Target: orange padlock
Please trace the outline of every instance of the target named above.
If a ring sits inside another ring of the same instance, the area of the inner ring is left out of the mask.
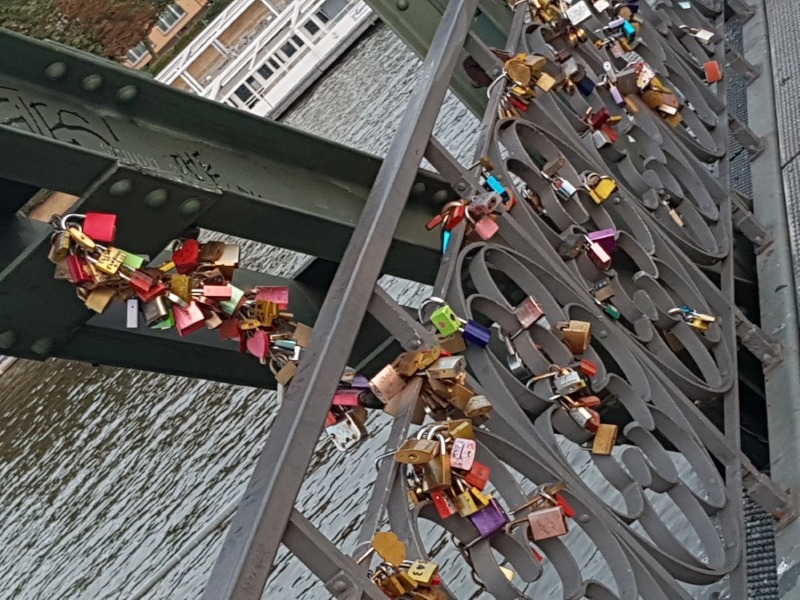
[[[723,77],[719,63],[716,61],[709,61],[704,64],[704,68],[707,82],[710,83],[715,83],[722,80]]]

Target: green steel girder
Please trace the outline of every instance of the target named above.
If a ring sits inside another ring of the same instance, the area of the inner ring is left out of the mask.
[[[365,0],[380,17],[418,56],[425,57],[447,3],[443,0]],[[506,32],[510,30],[512,18],[511,11],[501,3],[491,0],[487,0],[481,3],[473,21],[470,35],[475,36],[490,47],[501,48],[505,46],[507,36]],[[485,89],[475,87],[463,69],[459,67],[455,71],[450,88],[459,98],[477,117],[484,114],[487,103]],[[467,53],[462,51],[462,60],[467,57]]]
[[[381,159],[163,85],[136,71],[56,44],[38,42],[6,31],[0,31],[0,147],[9,148],[0,164],[0,177],[24,184],[84,195],[84,208],[107,208],[119,213],[123,231],[136,230],[134,241],[125,240],[130,250],[153,254],[190,223],[339,262],[381,163]],[[432,279],[438,260],[438,238],[421,226],[453,192],[437,175],[421,171],[386,264],[386,272],[409,278]],[[100,195],[88,192],[107,183]],[[172,193],[179,188],[179,202]]]

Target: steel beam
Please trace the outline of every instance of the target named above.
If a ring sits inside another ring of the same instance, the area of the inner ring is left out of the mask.
[[[328,399],[333,395],[379,276],[394,232],[399,223],[410,190],[472,21],[478,0],[451,0],[443,16],[409,102],[354,233],[321,311],[311,342],[263,449],[204,592],[205,600],[253,600],[260,599],[328,410]]]
[[[123,164],[115,180],[135,179],[133,187],[110,200],[126,229],[134,215],[144,215],[150,220],[136,231],[138,244],[148,246],[167,231],[174,237],[187,219],[204,227],[302,252],[339,262],[382,161],[378,158],[169,87],[120,65],[54,44],[35,41],[0,30],[0,147],[11,148],[0,164],[0,176],[23,184],[83,195],[101,177]],[[428,278],[435,272],[437,236],[419,227],[453,193],[437,175],[420,171],[386,263],[386,272],[409,278],[430,262]],[[156,191],[183,184],[190,193],[181,203],[163,202]],[[0,196],[3,207],[10,201]],[[198,202],[185,204],[192,197]]]

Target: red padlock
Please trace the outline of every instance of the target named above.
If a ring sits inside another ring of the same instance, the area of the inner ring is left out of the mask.
[[[93,278],[87,262],[83,257],[73,254],[69,254],[66,259],[70,275],[70,279],[73,284],[80,285],[84,283],[92,282]]]
[[[147,293],[152,288],[155,281],[153,277],[140,269],[136,269],[131,275],[129,285],[138,293]]]
[[[457,513],[457,509],[454,503],[444,491],[431,491],[430,496],[437,511],[442,519],[448,518]]]
[[[203,295],[208,298],[219,299],[231,299],[233,288],[227,284],[225,285],[203,285]]]
[[[179,248],[173,251],[172,257],[172,261],[175,265],[176,270],[181,274],[186,274],[196,269],[199,264],[199,260],[200,246],[197,240],[193,239],[188,239],[183,242]]]
[[[466,209],[464,203],[457,203],[449,209],[448,218],[445,225],[445,229],[449,231],[455,228],[464,218],[466,213]]]
[[[722,80],[723,78],[719,63],[716,61],[709,61],[704,64],[704,68],[706,79],[708,83],[715,83]]]
[[[488,466],[482,464],[474,460],[471,468],[464,478],[469,485],[475,487],[480,490],[484,490],[488,483],[491,470]]]
[[[426,223],[425,228],[430,231],[431,230],[438,226],[443,222],[444,218],[444,214],[439,214],[435,216],[430,220]]]
[[[94,212],[87,212],[82,224],[82,232],[96,242],[105,242],[110,244],[114,242],[116,232],[117,218],[117,214]]]
[[[598,368],[596,364],[591,361],[587,359],[582,359],[579,365],[579,368],[586,377],[591,378],[595,376],[598,372]]]
[[[362,390],[354,389],[338,389],[333,398],[332,404],[336,406],[354,407],[360,405],[359,398]]]
[[[337,415],[330,411],[328,411],[324,427],[329,427],[336,424],[338,422],[339,418]]]
[[[554,497],[557,503],[557,505],[561,507],[566,517],[570,518],[574,518],[576,514],[575,510],[570,506],[560,493],[556,493]]]
[[[238,339],[240,331],[239,320],[235,318],[224,319],[222,323],[218,328],[219,335],[221,339]]]

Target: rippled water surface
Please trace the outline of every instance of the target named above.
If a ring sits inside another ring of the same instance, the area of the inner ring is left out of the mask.
[[[277,409],[274,392],[128,370],[54,360],[42,363],[18,361],[0,380],[0,598],[29,600],[128,598],[188,540],[242,492]],[[372,153],[384,154],[415,81],[420,62],[387,27],[377,26],[284,117],[285,123]],[[387,418],[375,414],[368,423],[373,437],[352,453],[338,453],[326,441],[320,441],[298,504],[303,512],[345,551],[351,551],[374,476],[373,457],[383,450]],[[198,599],[224,535],[223,526],[176,566],[147,598]],[[280,599],[329,597],[322,585],[299,561],[282,553],[264,597]],[[477,121],[451,96],[441,112],[435,134],[465,163],[471,162]],[[242,266],[278,274],[290,274],[305,257],[247,242]],[[453,587],[462,598],[476,597],[477,589],[463,569],[449,568],[458,556],[449,550],[440,557]],[[419,286],[386,278],[382,283],[406,304],[419,299]]]

